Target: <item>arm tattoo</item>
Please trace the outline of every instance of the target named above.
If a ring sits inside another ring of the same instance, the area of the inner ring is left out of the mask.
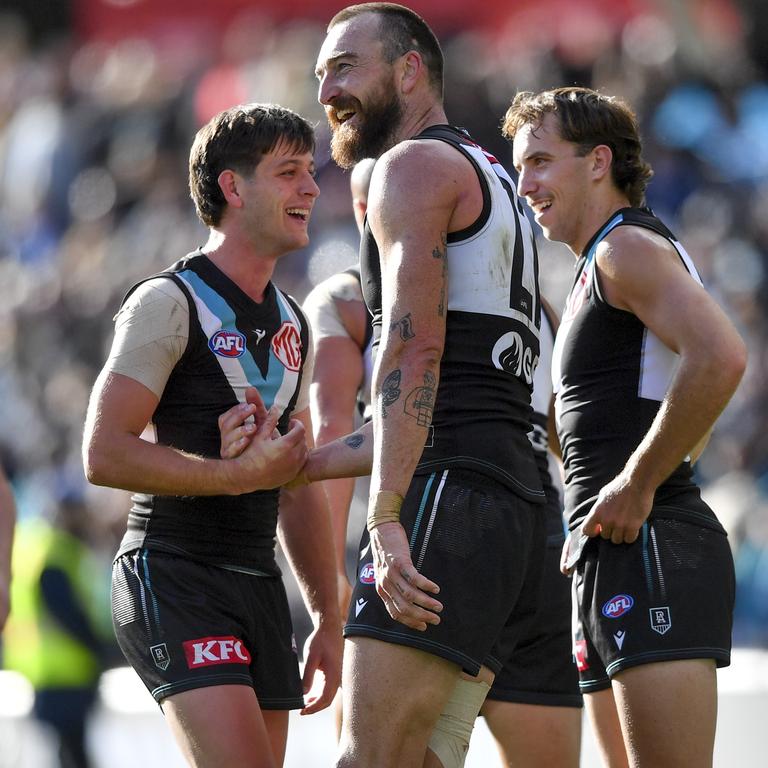
[[[429,427],[431,423],[436,392],[436,378],[431,372],[427,371],[423,377],[424,385],[411,391],[406,398],[404,406],[404,413],[416,419],[418,426]]]
[[[441,246],[433,249],[432,254],[433,258],[442,260],[442,279],[440,299],[438,306],[438,316],[443,317],[445,314],[447,283],[447,233],[441,233]]]
[[[357,433],[353,433],[344,439],[344,443],[352,449],[355,450],[359,448],[363,444],[365,440],[365,436]]]
[[[399,320],[390,324],[390,330],[398,329],[400,336],[403,341],[407,341],[414,338],[415,334],[413,331],[413,327],[411,313],[409,312]]]
[[[402,393],[400,388],[401,380],[401,373],[400,369],[394,369],[385,379],[382,385],[381,394],[382,416],[385,419],[387,415],[387,408],[394,404],[400,397]]]

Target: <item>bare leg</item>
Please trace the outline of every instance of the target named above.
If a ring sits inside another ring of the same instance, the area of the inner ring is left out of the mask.
[[[609,688],[597,692],[589,693],[584,696],[585,706],[603,763],[606,768],[628,768],[628,762],[613,690]]]
[[[612,683],[623,734],[631,767],[652,766],[656,768],[705,768],[712,766],[717,714],[717,683],[715,663],[711,658],[661,662],[629,668],[614,676]]]
[[[223,685],[192,690],[173,695],[163,701],[162,707],[172,732],[190,766],[194,768],[279,768],[285,748],[287,729],[287,712],[268,712],[265,719],[253,689],[242,685]],[[282,754],[275,756],[272,749],[280,749],[282,729]]]
[[[344,703],[340,759],[337,768],[422,768],[431,732],[459,676],[459,667],[451,662],[420,650],[363,637],[356,637],[345,640],[342,690]]]
[[[495,740],[504,765],[513,768],[579,768],[581,736],[581,709],[574,707],[545,706],[516,703],[487,699],[481,711]]]

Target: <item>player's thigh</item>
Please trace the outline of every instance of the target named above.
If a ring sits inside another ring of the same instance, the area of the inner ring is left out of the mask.
[[[163,700],[162,708],[174,736],[189,764],[195,768],[276,768],[282,763],[275,758],[269,731],[253,689],[244,685],[221,685],[186,691],[172,695]]]
[[[612,685],[630,764],[634,766],[652,765],[656,768],[703,768],[712,764],[717,710],[717,685],[715,661],[711,659],[688,659],[654,663],[627,669],[613,676]]]
[[[504,765],[513,768],[578,768],[581,742],[581,709],[576,707],[533,705],[486,699],[482,712],[499,750]]]
[[[584,696],[584,703],[591,729],[601,756],[603,768],[627,768],[628,762],[621,726],[612,689],[608,687],[588,692]]]
[[[459,677],[459,666],[442,658],[415,648],[363,637],[355,637],[345,640],[342,690],[344,699],[342,737],[342,743],[357,750],[365,749],[383,755],[398,749],[405,740],[411,741],[416,749],[424,752],[432,730]]]

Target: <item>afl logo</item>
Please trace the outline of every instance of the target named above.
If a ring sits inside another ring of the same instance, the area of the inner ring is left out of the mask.
[[[375,581],[375,572],[374,567],[372,562],[369,562],[362,567],[360,571],[359,578],[360,583],[365,584],[373,584]]]
[[[220,356],[233,358],[242,356],[245,351],[245,336],[237,331],[219,330],[209,340],[209,348],[216,354]]]
[[[299,371],[301,364],[301,340],[298,330],[294,324],[289,322],[284,322],[279,330],[273,337],[271,343],[272,349],[275,355],[288,370],[296,372]]]
[[[602,614],[606,617],[612,619],[618,618],[628,612],[633,607],[634,601],[631,596],[624,594],[620,594],[613,597],[604,604],[602,608]]]

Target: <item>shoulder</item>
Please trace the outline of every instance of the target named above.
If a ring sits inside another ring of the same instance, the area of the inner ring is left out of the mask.
[[[363,301],[362,290],[359,282],[352,274],[341,272],[333,275],[319,283],[309,292],[303,304],[304,310],[310,314],[323,306],[338,301]]]
[[[598,245],[595,254],[595,260],[602,273],[611,278],[619,279],[623,276],[633,278],[652,273],[652,268],[680,264],[679,256],[673,245],[663,236],[645,227],[633,225],[625,225],[614,228]]]
[[[126,314],[134,314],[149,310],[155,313],[163,307],[169,312],[176,312],[180,310],[189,313],[189,306],[187,298],[182,289],[174,280],[167,277],[154,277],[141,283],[129,294],[119,312],[118,316]]]

